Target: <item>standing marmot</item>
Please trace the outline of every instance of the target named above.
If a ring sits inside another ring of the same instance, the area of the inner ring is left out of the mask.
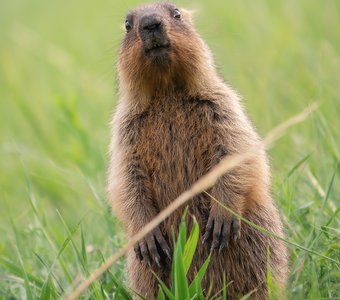
[[[126,227],[129,237],[137,232],[172,201],[227,155],[244,152],[260,140],[242,108],[237,95],[217,74],[210,51],[195,30],[189,13],[167,3],[144,6],[130,12],[125,21],[126,32],[119,56],[118,68],[120,97],[113,122],[113,132],[111,148],[111,163],[109,175],[109,196],[115,212]],[[278,283],[284,287],[287,270],[286,248],[283,243],[235,219],[205,194],[201,194],[189,203],[189,213],[195,216],[202,230],[200,240],[205,243],[197,249],[189,275],[189,280],[203,263],[212,249],[218,249],[213,252],[209,268],[202,285],[207,290],[212,280],[214,294],[222,289],[224,273],[228,282],[232,282],[228,287],[228,299],[236,298],[255,289],[254,298],[263,299],[267,298],[266,276],[269,247],[271,272]],[[223,176],[209,192],[215,197],[249,220],[282,236],[281,220],[270,194],[270,179],[265,150],[260,154]],[[155,271],[162,280],[169,283],[171,263],[167,256],[171,256],[173,247],[172,230],[177,230],[184,209],[180,209],[159,226],[154,232],[136,246],[128,255],[128,272],[131,288],[150,299],[157,293],[158,283],[151,270]]]

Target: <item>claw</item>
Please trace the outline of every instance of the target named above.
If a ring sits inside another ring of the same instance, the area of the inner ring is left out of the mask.
[[[208,232],[206,232],[203,237],[202,242],[202,244],[206,244],[204,243],[208,240],[209,236]]]
[[[159,268],[161,267],[160,259],[157,255],[154,259],[156,263]]]
[[[214,240],[211,246],[210,252],[211,252],[216,249],[218,248],[219,241],[218,240]]]
[[[169,249],[165,249],[164,251],[169,260],[171,260],[171,256],[170,251]]]
[[[216,217],[209,216],[209,218],[206,226],[206,230],[203,236],[202,240],[202,244],[206,243],[208,239],[212,239],[211,247],[210,248],[210,252],[211,252],[218,248],[218,253],[221,253],[229,244],[230,239],[235,242],[240,238],[240,220],[233,218],[229,218],[224,216],[220,216]]]
[[[171,254],[170,249],[167,242],[162,233],[160,229],[158,228],[155,233],[155,238],[163,253],[171,260]]]
[[[140,263],[143,259],[143,257],[141,251],[140,246],[139,244],[136,244],[134,248],[134,249],[136,256],[137,259]]]
[[[202,243],[204,244],[209,238],[211,234],[211,232],[213,229],[214,223],[214,219],[211,217],[209,217],[206,227],[206,229],[205,233],[203,237]]]
[[[225,242],[221,242],[221,244],[219,248],[219,255],[221,253],[223,249],[228,247],[228,242],[227,241]]]
[[[171,251],[166,240],[158,227],[154,232],[148,235],[147,237],[137,244],[134,248],[136,255],[137,260],[141,262],[142,261],[151,268],[153,265],[157,265],[160,269],[162,266],[162,262],[164,261],[162,253],[171,260]]]
[[[148,255],[145,255],[143,258],[144,262],[149,266],[151,267],[151,261]]]
[[[235,218],[232,223],[232,227],[233,239],[235,243],[240,237],[241,233],[240,223],[240,220]]]
[[[141,262],[143,259],[143,257],[138,254],[136,254],[136,257],[139,262]]]

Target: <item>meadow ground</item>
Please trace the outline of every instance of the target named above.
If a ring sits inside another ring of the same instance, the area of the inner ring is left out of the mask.
[[[96,1],[82,1],[2,0],[0,4],[0,243],[0,299],[15,299],[57,298],[69,291],[124,243],[124,237],[105,200],[105,177],[109,136],[109,121],[116,102],[114,65],[123,30],[124,13],[140,1]],[[258,130],[263,136],[274,126],[302,110],[316,100],[321,107],[304,122],[290,129],[269,151],[273,172],[273,194],[283,215],[288,239],[339,262],[340,258],[340,179],[340,128],[340,2],[336,0],[228,1],[216,0],[197,3],[182,0],[180,5],[198,10],[195,17],[198,29],[213,51],[221,73],[227,81],[243,95],[246,108]],[[287,290],[288,299],[340,299],[340,266],[326,258],[309,254],[294,247],[289,247],[291,268]],[[115,286],[124,280],[124,260],[120,260],[100,282],[87,292],[93,294],[93,299],[114,298]]]

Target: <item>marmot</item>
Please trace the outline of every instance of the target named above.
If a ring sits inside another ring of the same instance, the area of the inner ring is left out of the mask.
[[[114,211],[127,229],[128,236],[133,235],[224,157],[233,154],[245,152],[261,140],[243,110],[238,96],[218,75],[209,49],[195,30],[189,12],[168,3],[160,3],[142,6],[128,13],[125,23],[126,33],[120,49],[118,64],[119,99],[112,125],[111,159],[108,178],[109,198]],[[200,194],[189,203],[188,213],[195,216],[201,229],[200,240],[203,244],[198,247],[188,276],[191,280],[213,249],[211,261],[202,284],[206,291],[212,286],[212,296],[223,288],[223,276],[230,284],[227,290],[229,299],[237,298],[255,290],[252,298],[267,299],[268,293],[266,276],[269,259],[271,273],[280,286],[284,287],[287,271],[287,261],[286,248],[283,242],[259,231],[233,217],[205,194]],[[208,192],[229,207],[249,220],[279,235],[283,235],[279,213],[270,195],[270,173],[264,148],[257,155],[225,175]],[[157,273],[162,280],[170,285],[171,258],[173,247],[172,232],[177,232],[183,212],[183,207],[162,223],[155,231],[142,241],[129,253],[127,261],[130,287],[148,299],[157,295],[158,282],[151,270]]]

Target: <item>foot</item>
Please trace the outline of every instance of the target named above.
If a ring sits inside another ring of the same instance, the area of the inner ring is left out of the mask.
[[[240,232],[241,226],[240,221],[238,218],[231,216],[226,213],[222,215],[220,214],[218,215],[211,212],[206,226],[205,233],[203,237],[202,243],[204,244],[209,240],[211,240],[211,245],[210,252],[218,248],[220,253],[223,249],[228,247],[230,239],[235,242],[239,239],[241,231]]]
[[[145,263],[150,267],[155,263],[158,267],[162,267],[162,262],[166,257],[171,260],[170,248],[160,229],[158,227],[146,237],[135,245],[134,250],[136,254],[137,259],[141,262],[143,261]]]

